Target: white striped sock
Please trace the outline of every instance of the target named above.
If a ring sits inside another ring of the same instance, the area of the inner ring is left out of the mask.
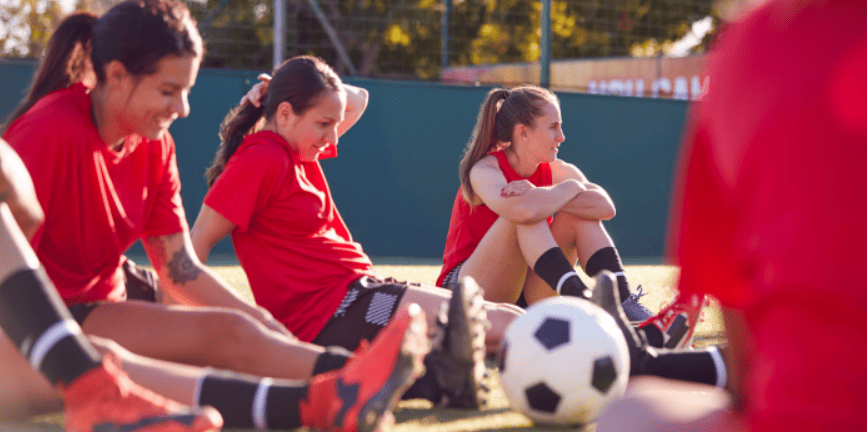
[[[270,378],[263,378],[257,387],[252,406],[252,417],[254,425],[257,430],[266,430],[267,428],[266,409],[268,392],[274,381]]]
[[[40,370],[41,364],[49,351],[58,343],[67,337],[81,335],[82,331],[79,325],[73,319],[65,319],[55,323],[42,333],[34,344],[33,348],[30,355],[30,364],[35,370]]]
[[[575,271],[571,271],[562,275],[557,284],[556,289],[556,291],[559,295],[561,292],[562,286],[568,278],[572,277],[573,276],[578,277],[577,273]]]
[[[726,384],[727,378],[727,371],[725,363],[721,353],[717,347],[710,347],[708,351],[714,363],[716,369],[717,375],[717,382],[716,386],[720,388],[724,388]]]

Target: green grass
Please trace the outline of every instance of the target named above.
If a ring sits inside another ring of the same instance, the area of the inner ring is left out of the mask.
[[[401,402],[394,414],[396,422],[390,429],[395,432],[518,431],[576,431],[574,428],[535,427],[527,417],[509,409],[509,405],[499,384],[496,370],[491,369],[491,386],[493,390],[490,399],[490,407],[483,411],[436,408],[426,401],[414,400]],[[633,285],[642,284],[646,295],[641,301],[654,311],[658,310],[673,298],[678,274],[676,267],[661,265],[626,265],[626,272]],[[439,272],[439,265],[431,261],[419,260],[375,259],[377,271],[383,276],[429,284],[433,284]],[[719,306],[713,303],[705,312],[705,320],[697,327],[695,340],[697,347],[720,343],[723,338]],[[242,293],[252,299],[247,279],[242,269],[229,257],[211,259],[212,268],[222,277]],[[26,425],[0,425],[0,432],[7,430],[56,431],[62,422],[62,415],[41,417]],[[225,429],[230,432],[246,432],[246,430]],[[594,431],[592,425],[583,430]]]

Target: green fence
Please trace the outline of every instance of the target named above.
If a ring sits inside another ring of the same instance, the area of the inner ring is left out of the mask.
[[[441,257],[452,204],[459,183],[457,170],[462,151],[468,139],[488,87],[458,87],[435,84],[346,78],[347,82],[370,90],[370,105],[361,120],[340,141],[338,158],[322,161],[336,203],[353,234],[371,256]],[[606,188],[618,208],[618,216],[606,224],[623,257],[659,257],[663,253],[672,169],[686,113],[687,102],[678,101],[560,93],[566,142],[561,145],[559,157],[580,167],[590,180]],[[171,130],[177,144],[177,154],[183,187],[182,194],[190,223],[194,220],[206,191],[203,175],[218,145],[218,127],[225,114],[255,81],[258,70],[202,70],[190,96],[191,116],[175,122]],[[33,72],[32,62],[0,62],[0,118],[5,118],[19,100]],[[226,240],[215,248],[215,253],[231,252],[231,244]]]

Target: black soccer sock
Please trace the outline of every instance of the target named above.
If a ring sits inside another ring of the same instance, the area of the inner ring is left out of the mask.
[[[613,273],[617,279],[619,290],[618,290],[621,300],[626,300],[631,293],[622,262],[617,250],[612,246],[608,247],[604,247],[595,252],[587,261],[585,266],[587,274],[591,277],[595,278],[602,270],[607,270]]]
[[[275,380],[231,373],[223,371],[217,372],[212,371],[202,377],[195,405],[202,406],[210,405],[219,411],[223,418],[226,427],[238,428],[275,429],[292,429],[302,426],[300,418],[300,401],[307,398],[308,385],[300,381],[282,380]]]
[[[353,354],[344,348],[337,346],[326,347],[326,351],[318,356],[313,368],[313,375],[317,375],[323,373],[339,369],[343,367],[348,360],[352,358]]]
[[[559,247],[553,247],[542,254],[537,260],[533,267],[534,272],[538,275],[549,285],[560,294],[578,297],[586,299],[590,299],[590,290],[583,282],[575,271],[572,265]]]
[[[83,335],[80,326],[75,321],[42,268],[37,270],[29,269],[22,270],[10,275],[0,283],[0,326],[32,366],[44,374],[52,384],[69,384],[80,376],[101,364],[101,357]]]
[[[656,356],[648,358],[644,368],[636,374],[641,375],[652,375],[666,378],[707,384],[719,387],[724,387],[726,383],[727,369],[719,346],[701,349],[678,351],[658,350]]]

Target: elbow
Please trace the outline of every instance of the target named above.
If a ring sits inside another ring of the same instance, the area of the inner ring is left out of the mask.
[[[609,220],[615,217],[616,215],[616,211],[615,207],[612,202],[611,204],[609,201],[608,205],[602,207],[601,215],[600,219],[603,220]]]

